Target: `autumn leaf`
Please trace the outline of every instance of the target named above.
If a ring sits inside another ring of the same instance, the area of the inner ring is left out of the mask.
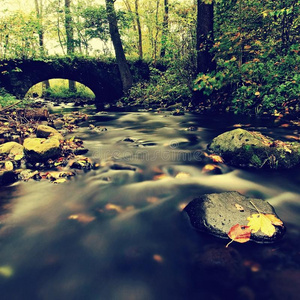
[[[177,179],[183,179],[191,177],[190,176],[190,174],[185,172],[180,172],[174,177]]]
[[[256,233],[260,230],[265,234],[270,237],[275,233],[276,229],[274,225],[279,226],[283,226],[283,222],[274,215],[272,214],[265,214],[259,213],[257,214],[253,214],[249,217],[246,219],[250,222],[248,222],[248,226],[250,227],[252,233]]]
[[[241,224],[237,224],[233,226],[229,229],[228,235],[231,239],[231,240],[226,246],[226,248],[234,241],[241,243],[249,242],[251,234],[251,230],[249,226],[239,225]]]
[[[244,207],[239,204],[236,203],[235,205],[236,209],[240,211],[240,212],[244,212]]]

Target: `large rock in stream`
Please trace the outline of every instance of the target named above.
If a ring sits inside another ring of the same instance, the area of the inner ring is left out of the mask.
[[[197,230],[202,231],[221,238],[228,238],[228,233],[234,225],[238,224],[246,226],[248,222],[247,218],[255,214],[270,214],[274,215],[278,218],[273,207],[267,202],[261,199],[251,198],[246,197],[237,192],[225,192],[221,193],[205,194],[191,201],[184,210],[188,214],[192,226]],[[250,240],[260,243],[271,243],[280,239],[285,232],[285,226],[275,226],[275,231],[273,235],[269,236],[260,230],[254,233],[252,231]]]
[[[61,150],[59,139],[53,137],[49,139],[41,138],[29,138],[25,139],[24,144],[24,152],[27,159],[31,161],[38,161],[38,162],[47,160],[50,158],[54,158],[58,156],[60,154]]]
[[[241,129],[236,129],[224,133],[214,138],[210,145],[207,146],[209,150],[214,153],[222,156],[227,164],[240,167],[258,168],[281,169],[288,169],[296,166],[300,164],[300,143],[294,142],[285,142],[277,140],[275,142],[272,138],[265,136],[258,132]]]

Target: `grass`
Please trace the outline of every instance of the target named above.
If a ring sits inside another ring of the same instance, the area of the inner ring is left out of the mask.
[[[50,88],[46,90],[47,98],[50,99],[91,99],[95,98],[95,96],[93,92],[89,88],[82,84],[78,82],[76,82],[76,92],[71,92],[69,89],[68,84],[68,80],[64,79],[51,79],[49,80],[50,86]],[[39,97],[42,97],[43,93],[43,83],[41,82],[32,87],[27,93],[26,96],[31,96],[35,93],[39,95]]]

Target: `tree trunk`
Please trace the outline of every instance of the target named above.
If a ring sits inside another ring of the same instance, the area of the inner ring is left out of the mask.
[[[111,38],[114,48],[117,62],[120,73],[122,83],[123,87],[123,92],[127,92],[131,87],[133,82],[131,73],[128,66],[124,52],[119,32],[117,22],[117,18],[116,13],[114,7],[114,0],[105,0],[106,4],[107,18],[108,18],[110,34]]]
[[[212,59],[214,58],[210,52],[213,45],[213,20],[214,16],[213,11],[213,0],[211,4],[206,4],[201,0],[197,0],[197,40],[196,44],[197,58],[197,72],[200,73],[202,72],[205,73],[209,72],[215,69],[215,64]]]
[[[65,27],[66,35],[67,53],[68,55],[72,55],[74,52],[74,37],[73,22],[70,8],[71,4],[71,0],[65,0]]]
[[[48,93],[47,92],[51,87],[50,88],[50,84],[49,80],[46,80],[42,82],[42,97],[45,98],[46,98]]]
[[[168,0],[164,0],[164,9],[163,26],[162,34],[161,45],[161,51],[160,55],[162,58],[165,57],[167,47],[168,31],[168,27],[169,11]]]
[[[43,19],[43,4],[42,0],[40,0],[40,2],[37,0],[35,0],[35,5],[36,13],[38,21],[38,32],[39,42],[40,56],[43,57],[44,57],[45,53],[44,42],[44,38]]]
[[[71,13],[71,8],[70,10],[71,4],[71,0],[65,0],[65,25],[66,37],[67,51],[67,55],[71,55],[70,56],[74,54],[75,47],[74,46],[74,34],[73,21]],[[70,92],[76,92],[76,84],[74,81],[70,80],[69,79],[69,84],[68,82]]]
[[[138,43],[139,59],[143,60],[143,55],[142,38],[142,33],[140,20],[139,13],[139,0],[135,0],[135,6],[136,20],[137,24],[138,38]]]

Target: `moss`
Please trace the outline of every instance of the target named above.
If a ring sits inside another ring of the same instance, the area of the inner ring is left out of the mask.
[[[251,157],[250,162],[250,163],[254,165],[255,166],[260,167],[262,164],[263,163],[259,157],[255,154]]]

